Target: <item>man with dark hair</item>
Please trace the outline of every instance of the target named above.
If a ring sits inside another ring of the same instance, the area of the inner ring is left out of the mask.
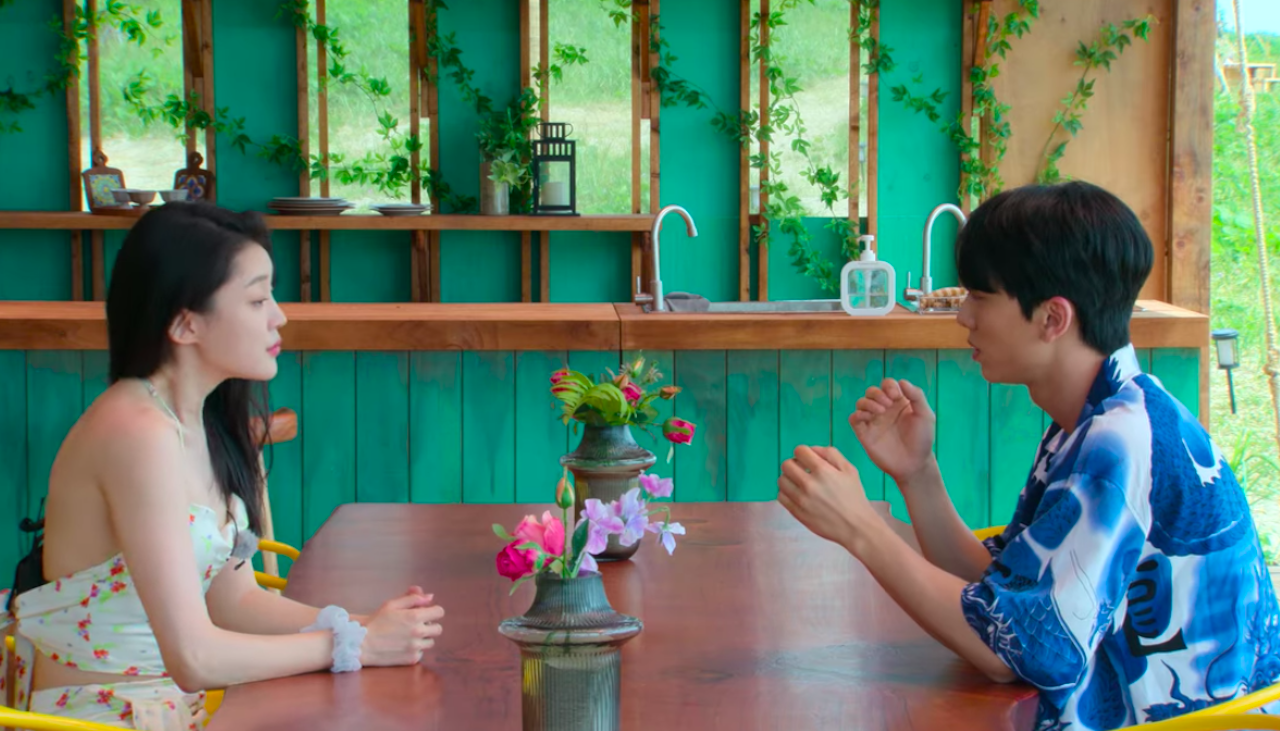
[[[1268,686],[1280,679],[1280,612],[1243,491],[1201,424],[1152,377],[1141,372],[1128,332],[1132,308],[1153,263],[1152,245],[1131,209],[1096,185],[1073,183],[1008,190],[980,206],[960,233],[956,254],[960,281],[969,291],[958,317],[987,381],[1026,385],[1034,402],[1052,417],[1013,515],[1002,534],[980,543],[959,518],[945,490],[932,450],[936,420],[922,391],[910,382],[889,380],[865,393],[849,421],[868,456],[895,481],[903,494],[923,556],[910,549],[872,510],[855,469],[833,448],[801,446],[782,466],[779,501],[813,532],[848,548],[920,626],[999,683],[1021,679],[1041,689],[1037,729],[1113,729],[1188,713]]]

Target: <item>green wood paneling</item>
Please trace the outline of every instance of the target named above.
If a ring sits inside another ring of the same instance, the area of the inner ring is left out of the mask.
[[[1151,358],[1151,349],[1135,349],[1139,364],[1142,371],[1147,373],[1151,373],[1151,367],[1152,363]]]
[[[937,435],[935,448],[945,485],[961,518],[972,528],[985,527],[990,513],[990,400],[988,383],[983,379],[980,366],[972,360],[970,350],[942,350],[937,353]]]
[[[884,500],[886,476],[870,459],[859,443],[849,421],[856,408],[857,401],[864,395],[867,388],[881,385],[885,373],[884,350],[834,350],[832,354],[832,412],[831,417],[832,443],[858,470],[868,497],[873,500]]]
[[[624,302],[630,300],[636,284],[631,279],[631,233],[615,233],[556,232],[550,235],[549,260],[550,266],[549,289],[551,302]],[[538,280],[535,275],[532,279],[535,294]],[[650,289],[645,283],[644,290]]]
[[[727,453],[727,392],[726,350],[680,351],[675,353],[675,384],[681,388],[679,415],[695,424],[697,428],[691,445],[676,445],[678,455],[674,467],[675,500],[685,502],[726,500],[728,496]],[[665,453],[658,453],[659,461],[665,459]]]
[[[780,407],[779,427],[780,439],[779,455],[783,460],[792,458],[797,446],[832,446],[831,431],[832,424],[831,377],[832,350],[784,350],[779,353]]]
[[[331,300],[337,302],[407,302],[411,300],[411,233],[399,231],[334,231],[330,236]],[[319,275],[318,260],[312,270]]]
[[[409,354],[404,352],[361,352],[356,354],[356,495],[359,502],[408,502],[410,495],[408,462],[405,458],[409,444]]]
[[[1049,420],[1043,411],[1033,403],[1026,387],[1019,385],[992,384],[990,394],[990,434],[989,438],[991,507],[984,525],[1004,525],[1009,521],[1017,504],[1017,500],[1031,471],[1038,447]],[[983,526],[970,524],[975,529]]]
[[[900,291],[911,272],[913,286],[920,285],[923,231],[929,212],[940,203],[956,203],[959,177],[958,158],[954,146],[927,117],[893,101],[890,94],[882,93],[879,102],[879,199],[877,242],[880,259],[894,264]],[[948,95],[938,108],[943,120],[955,119],[961,94],[961,13],[953,0],[918,0],[908,3],[898,2],[884,3],[880,15],[880,41],[894,50],[895,69],[880,75],[880,89],[885,90],[904,84],[916,95],[925,95],[939,88]],[[954,218],[946,215],[938,220],[934,233],[931,256],[933,284],[936,288],[956,284],[952,245],[957,228]]]
[[[448,10],[438,14],[441,34],[453,34],[464,65],[475,72],[470,82],[493,99],[496,107],[502,108],[519,95],[519,43],[512,40],[519,37],[519,18],[516,6],[504,0],[469,0],[464,3],[450,3]],[[442,300],[448,302],[520,301],[521,296],[520,275],[520,235],[508,232],[444,232],[441,236]],[[439,140],[441,172],[451,187],[460,193],[479,197],[479,159],[476,135],[478,122],[474,107],[462,99],[456,84],[442,76],[439,92],[440,121]]]
[[[728,499],[733,500],[771,500],[776,498],[780,460],[780,381],[779,352],[773,350],[727,351],[727,415],[726,436],[730,448],[727,455]]]
[[[306,535],[303,524],[304,507],[302,483],[303,477],[302,450],[302,406],[303,400],[302,377],[302,353],[286,350],[277,358],[278,372],[269,384],[270,407],[272,411],[282,408],[292,409],[298,416],[299,434],[294,440],[268,446],[264,453],[264,465],[267,471],[267,482],[276,539],[298,548],[302,547]],[[281,575],[285,575],[292,562],[288,557],[278,556]],[[88,364],[88,354],[86,354],[86,371]]]
[[[516,431],[516,503],[545,503],[554,501],[556,484],[563,473],[558,460],[568,451],[570,427],[561,422],[558,403],[550,393],[550,375],[568,364],[568,355],[563,351],[536,351],[515,353],[516,381],[514,415],[518,427]]]
[[[1165,388],[1189,410],[1197,419],[1200,414],[1200,380],[1199,361],[1200,351],[1195,349],[1158,349],[1151,352],[1151,374],[1161,381]]]
[[[563,362],[595,378],[620,364],[613,351],[530,352],[369,352],[283,353],[278,376],[270,384],[272,408],[290,407],[299,413],[300,438],[275,447],[267,457],[276,536],[299,546],[342,504],[358,501],[423,502],[550,502],[559,473],[558,459],[579,441],[555,419],[548,377]],[[657,402],[663,418],[674,412],[699,426],[693,446],[676,448],[674,463],[666,463],[667,441],[635,434],[659,458],[654,473],[675,477],[679,501],[774,500],[780,464],[797,444],[834,444],[859,468],[869,498],[888,500],[897,516],[907,518],[899,491],[870,463],[847,422],[860,396],[886,374],[921,385],[938,416],[937,452],[950,496],[970,527],[1005,523],[1012,513],[1048,419],[1021,386],[987,385],[965,350],[839,351],[655,351],[643,355],[684,391],[673,401]],[[17,519],[34,513],[47,487],[49,468],[68,429],[105,385],[106,353],[89,351],[0,351],[0,482],[0,532],[0,586],[5,586],[19,551]],[[1198,404],[1198,349],[1150,351],[1153,372],[1184,403]]]
[[[18,527],[22,517],[35,517],[27,511],[28,450],[29,428],[27,421],[27,375],[26,353],[22,351],[0,350],[0,467],[0,544],[0,589],[12,586],[13,571],[26,546]]]
[[[768,261],[769,300],[774,301],[798,299],[836,299],[839,293],[824,291],[815,279],[801,272],[793,265],[790,250],[792,243],[791,237],[778,231],[779,226],[775,223],[771,231]],[[830,218],[806,218],[803,223],[811,238],[808,246],[833,263],[837,271],[845,264],[842,255],[840,238],[825,228]]]
[[[655,424],[648,432],[633,429],[633,435],[639,445],[655,453],[657,460],[649,472],[664,478],[675,477],[675,466],[684,450],[677,448],[672,456],[671,462],[666,461],[670,451],[670,444],[662,435],[661,424],[672,415],[692,420],[690,416],[694,408],[691,397],[685,393],[671,400],[657,399],[654,404],[658,414]],[[646,366],[655,365],[663,376],[657,386],[678,385],[675,372],[675,359],[673,351],[626,351],[622,359],[629,363],[640,357],[645,358]],[[570,447],[576,446],[578,439],[572,438]],[[571,364],[574,357],[571,353]]]
[[[665,220],[661,240],[663,285],[665,292],[688,291],[716,300],[738,299],[738,244],[739,148],[736,141],[712,127],[713,110],[674,106],[661,109],[661,200],[664,205],[677,204],[686,208],[696,221],[699,237],[690,240],[682,220],[674,214]],[[697,2],[669,2],[661,7],[661,21],[672,52],[678,59],[678,73],[705,92],[725,109],[736,109],[739,92],[739,48],[740,6],[738,0],[701,0]],[[713,27],[727,32],[708,32]],[[670,174],[679,169],[685,174]]]
[[[462,377],[461,354],[455,351],[413,352],[410,357],[412,374],[409,390],[410,425],[409,434],[410,498],[415,503],[456,503],[462,501]]]
[[[938,407],[937,359],[938,350],[896,350],[886,352],[886,377],[902,380],[907,380],[924,391],[930,405],[936,411]],[[897,486],[890,480],[886,480],[884,489],[885,499],[890,503],[894,516],[904,520],[909,519],[903,498]],[[935,441],[935,454],[938,445]]]
[[[306,536],[313,534],[339,505],[356,501],[356,394],[355,355],[347,351],[305,353],[302,357],[302,393],[301,428],[303,468],[303,529]]]
[[[108,388],[109,358],[107,351],[85,351],[82,355],[82,370],[83,374],[82,391],[82,408],[87,409],[99,395]]]
[[[28,351],[26,360],[27,370],[27,425],[28,447],[27,495],[22,514],[36,515],[40,502],[47,493],[50,471],[63,440],[82,412],[82,360],[80,351]]]
[[[515,441],[516,426],[512,406],[515,396],[516,375],[513,354],[509,352],[469,352],[462,353],[462,429],[463,501],[467,503],[509,503],[515,501]]]

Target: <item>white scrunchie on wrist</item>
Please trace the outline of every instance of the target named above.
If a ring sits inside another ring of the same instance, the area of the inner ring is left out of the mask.
[[[367,628],[350,619],[348,612],[344,609],[335,605],[330,605],[321,609],[314,624],[299,631],[308,632],[329,629],[333,634],[333,644],[331,673],[344,672],[360,670],[362,666],[360,659],[361,646],[367,633]]]

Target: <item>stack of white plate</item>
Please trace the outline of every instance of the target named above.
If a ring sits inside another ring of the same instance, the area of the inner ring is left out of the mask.
[[[269,207],[282,215],[301,215],[305,216],[338,215],[354,206],[343,198],[299,197],[277,197],[270,202]]]
[[[385,216],[415,216],[420,215],[431,210],[430,204],[401,203],[387,203],[372,206],[372,209]]]

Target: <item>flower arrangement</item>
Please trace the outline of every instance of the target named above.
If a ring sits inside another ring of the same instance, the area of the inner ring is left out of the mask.
[[[566,368],[555,371],[551,377],[551,392],[561,403],[561,419],[567,426],[572,420],[590,426],[635,426],[646,431],[657,421],[659,414],[653,402],[658,399],[671,400],[682,390],[676,386],[656,387],[663,376],[654,363],[647,366],[645,359],[641,356],[631,362],[622,364],[617,375],[609,371],[610,380],[596,382],[582,373]],[[675,444],[690,444],[696,431],[696,424],[680,418],[670,417],[661,424],[662,435],[673,445],[667,456],[670,462]]]
[[[572,529],[572,539],[566,542],[566,526],[572,525],[571,510],[576,499],[566,469],[557,486],[555,505],[562,511],[559,518],[544,510],[541,522],[533,515],[526,516],[517,526],[513,536],[499,524],[493,524],[493,532],[508,544],[496,555],[496,566],[499,574],[514,581],[511,594],[525,581],[545,571],[565,579],[578,577],[583,571],[598,571],[598,565],[594,557],[606,548],[609,536],[617,535],[622,546],[633,546],[647,532],[656,534],[659,542],[671,556],[675,548],[675,535],[685,535],[685,528],[672,520],[669,503],[650,509],[650,504],[658,498],[670,497],[673,491],[673,479],[647,474],[640,475],[640,487],[631,489],[619,499],[606,504],[597,499],[586,499],[581,521]],[[649,517],[662,514],[662,520],[651,521]]]

